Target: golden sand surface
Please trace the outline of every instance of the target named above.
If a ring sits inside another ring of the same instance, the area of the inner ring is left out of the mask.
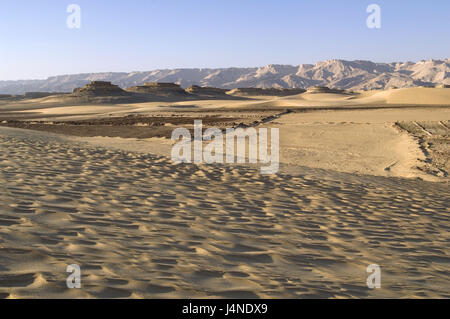
[[[429,182],[417,179],[356,174],[298,166],[275,175],[263,175],[255,168],[245,166],[174,164],[166,157],[92,145],[60,135],[0,127],[0,297],[7,298],[184,298],[210,297],[261,298],[426,297],[449,298],[450,186],[446,183]],[[66,288],[66,266],[78,263],[82,273],[82,289]],[[381,289],[368,289],[366,266],[377,263],[382,270]]]
[[[123,104],[73,104],[58,95],[39,99],[0,100],[0,298],[374,298],[450,298],[450,185],[449,181],[450,121],[450,89],[413,88],[381,91],[344,93],[307,93],[286,97],[250,96],[245,98],[153,101]],[[166,136],[176,127],[191,125],[197,118],[207,119],[211,126],[252,125],[258,128],[279,128],[281,169],[275,175],[262,175],[258,167],[245,164],[237,165],[176,164],[169,158],[173,142]],[[81,289],[68,289],[66,267],[75,263],[81,267]],[[366,284],[370,264],[381,266],[381,289],[369,289]]]

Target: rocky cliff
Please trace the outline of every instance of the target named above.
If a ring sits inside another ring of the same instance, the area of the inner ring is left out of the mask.
[[[254,68],[189,69],[159,70],[144,72],[118,73],[102,73],[67,75],[51,77],[45,80],[0,81],[0,94],[22,94],[27,91],[64,92],[70,92],[75,88],[80,87],[93,81],[109,81],[118,85],[123,88],[143,86],[147,82],[170,82],[179,84],[182,88],[186,88],[192,85],[230,89],[242,87],[271,88],[309,88],[313,86],[325,86],[338,89],[361,90],[399,88],[422,86],[450,85],[450,59],[444,60],[432,60],[413,62],[376,63],[368,61],[329,60],[312,64],[302,64],[297,66],[287,65],[268,65],[264,67]]]

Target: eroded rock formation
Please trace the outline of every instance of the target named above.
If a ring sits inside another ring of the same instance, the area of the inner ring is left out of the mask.
[[[344,90],[334,89],[328,87],[322,86],[313,86],[307,90],[307,93],[345,93],[345,91]]]
[[[88,95],[89,96],[102,96],[119,95],[123,95],[127,93],[126,91],[122,90],[119,86],[115,85],[110,82],[102,81],[92,81],[91,83],[84,86],[80,88],[73,89],[73,95],[80,96]]]
[[[144,93],[159,96],[174,96],[187,95],[186,91],[179,85],[174,83],[151,82],[147,82],[143,84],[145,85],[131,87],[126,90],[129,92],[140,93]]]
[[[226,89],[217,88],[211,87],[202,87],[197,85],[193,85],[186,89],[188,93],[201,96],[206,96],[210,97],[219,96],[225,96],[227,91]]]
[[[298,88],[299,89],[287,89],[269,88],[265,89],[261,88],[238,88],[227,92],[229,93],[227,94],[233,95],[248,96],[252,96],[252,95],[256,96],[260,95],[275,96],[283,96],[300,94],[305,92],[306,90]]]

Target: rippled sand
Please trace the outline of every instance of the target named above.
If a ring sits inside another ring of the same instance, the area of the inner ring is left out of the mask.
[[[0,298],[143,297],[147,298],[202,297],[330,298],[349,297],[450,297],[450,259],[449,252],[450,232],[450,187],[448,183],[435,183],[409,179],[351,174],[299,167],[275,176],[262,176],[256,168],[237,166],[216,166],[173,165],[168,158],[97,147],[50,134],[0,128]],[[82,289],[67,289],[66,284],[66,266],[74,263],[80,265],[82,273]],[[368,290],[366,267],[370,264],[379,264],[382,270],[381,289]]]

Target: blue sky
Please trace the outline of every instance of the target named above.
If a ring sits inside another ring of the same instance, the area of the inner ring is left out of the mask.
[[[293,64],[310,63],[335,58],[351,60],[364,59],[380,62],[405,61],[415,61],[423,59],[441,59],[450,57],[450,0],[421,1],[409,0],[369,1],[347,0],[334,1],[316,0],[189,0],[39,0],[15,0],[0,2],[0,80],[45,78],[54,75],[91,72],[129,71],[144,71],[162,68],[250,67],[271,64]],[[366,27],[367,6],[373,2],[381,6],[382,29],[370,29]],[[66,11],[68,4],[78,4],[81,8],[82,29],[69,29],[65,23],[69,15]]]

